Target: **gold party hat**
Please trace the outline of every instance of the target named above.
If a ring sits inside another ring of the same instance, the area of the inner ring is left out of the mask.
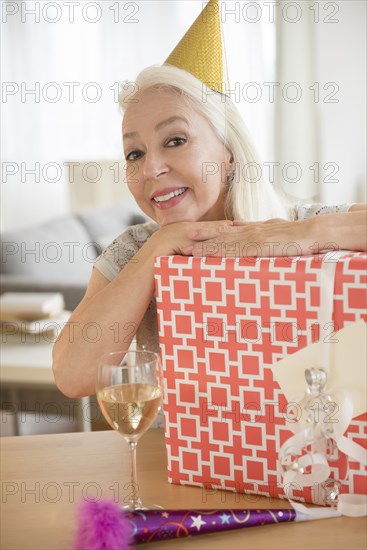
[[[218,0],[210,0],[198,17],[166,60],[165,64],[172,65],[188,72],[197,78],[211,89],[221,93],[226,93],[229,87],[220,18],[220,8]]]

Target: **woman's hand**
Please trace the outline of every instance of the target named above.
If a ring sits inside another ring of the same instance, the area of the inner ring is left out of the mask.
[[[194,237],[196,243],[183,249],[183,253],[195,256],[238,257],[279,256],[293,256],[310,255],[331,250],[342,250],[363,251],[367,250],[366,210],[355,211],[318,216],[298,221],[291,221],[280,219],[273,219],[262,222],[249,222],[235,221],[231,224],[216,227],[210,225],[199,227]]]
[[[154,256],[181,255],[191,255],[190,247],[196,243],[198,239],[198,235],[208,235],[210,236],[221,235],[223,230],[233,225],[233,222],[228,220],[219,220],[221,221],[195,222],[180,222],[167,225],[161,228],[150,237],[145,246],[150,246]]]
[[[320,253],[320,246],[312,238],[311,228],[308,220],[296,221],[290,221],[276,218],[262,222],[250,222],[234,221],[232,225],[217,227],[208,226],[199,228],[195,236],[196,243],[184,249],[184,253],[196,256],[237,257],[284,256],[296,256]],[[327,249],[337,249],[336,243],[329,243]]]

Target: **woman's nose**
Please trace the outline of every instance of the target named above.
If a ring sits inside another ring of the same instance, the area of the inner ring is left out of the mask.
[[[162,174],[167,173],[168,169],[167,165],[162,155],[157,152],[146,152],[144,159],[143,170],[143,175],[145,179],[156,179]]]

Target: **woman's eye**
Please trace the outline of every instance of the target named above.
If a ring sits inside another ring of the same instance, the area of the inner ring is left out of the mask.
[[[132,161],[136,160],[140,157],[142,153],[140,151],[134,150],[136,151],[132,151],[128,154],[126,156],[125,160],[128,161]]]
[[[174,137],[167,142],[167,146],[171,147],[174,146],[182,145],[182,144],[186,143],[186,139],[181,137]]]

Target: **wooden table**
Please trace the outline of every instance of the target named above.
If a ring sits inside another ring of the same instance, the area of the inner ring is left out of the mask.
[[[75,521],[74,515],[76,503],[84,497],[91,499],[98,497],[110,498],[122,502],[128,495],[129,459],[127,445],[119,434],[111,431],[101,432],[45,435],[1,438],[1,479],[2,483],[1,550],[19,549],[70,549]],[[342,518],[292,524],[282,524],[161,542],[151,543],[154,550],[175,548],[208,549],[318,549],[329,550],[361,549],[366,547],[366,529],[365,518]],[[262,497],[253,502],[254,497],[222,491],[206,493],[203,489],[185,486],[172,485],[167,482],[164,438],[162,430],[149,430],[138,444],[138,467],[140,491],[143,500],[158,503],[166,508],[256,508],[260,507],[287,508],[288,504],[283,501],[271,501]]]

